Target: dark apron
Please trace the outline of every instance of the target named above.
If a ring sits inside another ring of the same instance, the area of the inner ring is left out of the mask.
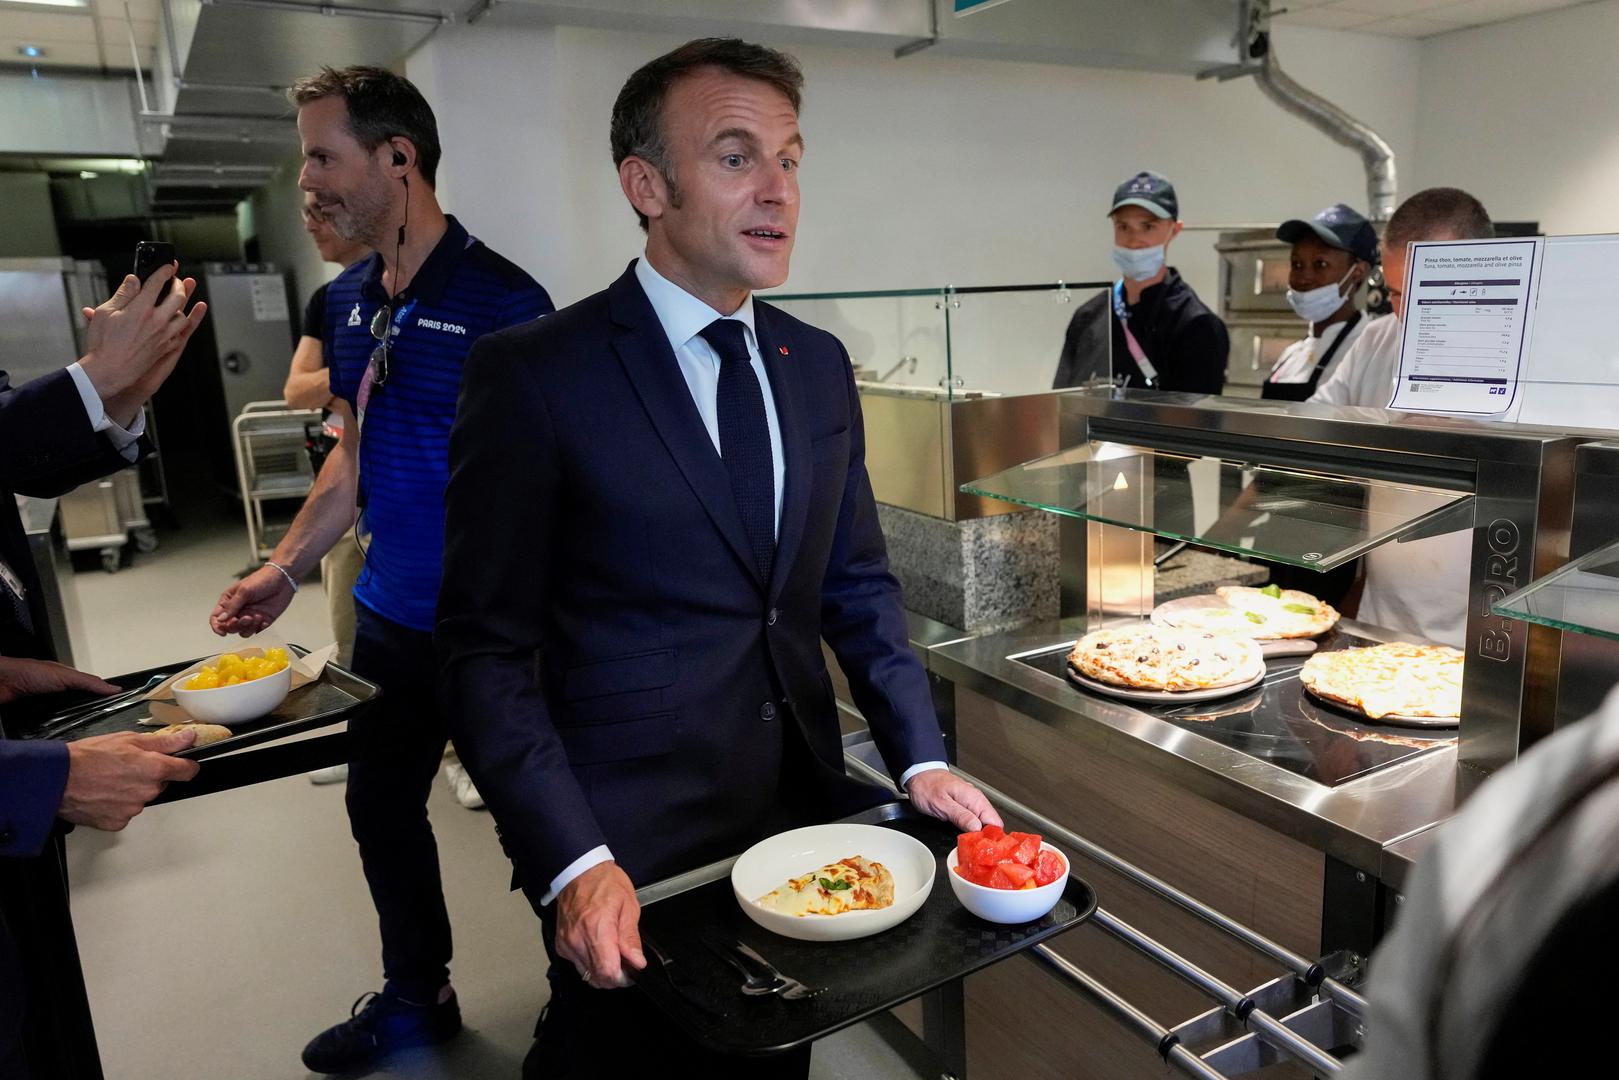
[[[1323,373],[1343,343],[1350,335],[1362,317],[1362,312],[1356,311],[1345,324],[1343,330],[1316,363],[1306,381],[1295,383],[1278,383],[1268,380],[1262,385],[1261,398],[1269,400],[1292,401],[1305,401],[1314,394]]]

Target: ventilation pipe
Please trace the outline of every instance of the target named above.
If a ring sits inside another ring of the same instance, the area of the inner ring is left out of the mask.
[[[1359,153],[1365,168],[1370,220],[1386,223],[1396,206],[1397,183],[1394,152],[1387,142],[1368,126],[1321,96],[1303,87],[1282,70],[1277,60],[1274,48],[1266,35],[1259,40],[1265,47],[1261,63],[1253,74],[1258,85],[1269,98],[1283,108],[1313,125],[1335,141]]]
[[[1375,131],[1326,99],[1300,85],[1281,69],[1268,29],[1270,0],[1245,1],[1241,6],[1239,42],[1244,48],[1244,62],[1199,74],[1198,78],[1213,77],[1221,81],[1252,74],[1262,91],[1279,106],[1309,123],[1338,143],[1359,153],[1366,171],[1369,219],[1380,224],[1386,222],[1395,210],[1397,191],[1395,157],[1391,146]]]

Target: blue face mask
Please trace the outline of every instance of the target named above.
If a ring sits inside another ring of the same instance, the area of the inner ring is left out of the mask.
[[[1125,278],[1134,281],[1142,281],[1152,278],[1162,270],[1165,264],[1166,252],[1164,244],[1138,249],[1122,247],[1115,245],[1112,254],[1113,260]]]

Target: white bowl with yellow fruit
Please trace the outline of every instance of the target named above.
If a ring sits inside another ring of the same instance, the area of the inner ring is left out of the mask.
[[[194,672],[182,676],[171,686],[177,703],[193,720],[227,726],[256,719],[269,713],[281,703],[290,691],[291,669],[286,649],[272,647],[253,654],[226,653],[210,659]]]

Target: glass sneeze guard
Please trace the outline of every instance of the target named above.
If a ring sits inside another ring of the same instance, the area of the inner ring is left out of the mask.
[[[1174,453],[1113,442],[1091,441],[963,485],[964,492],[1219,549],[1320,571],[1333,569],[1394,538],[1447,531],[1441,522],[1471,500],[1471,495],[1442,489],[1291,470],[1280,467]]]
[[[862,392],[934,397],[946,401],[988,396],[1018,396],[1050,390],[1066,334],[1077,308],[1096,294],[1111,287],[1111,281],[1058,281],[1041,283],[864,290],[810,293],[790,292],[760,294],[758,298],[838,337],[848,350]],[[1112,361],[1105,354],[1097,358],[1097,375],[1109,375]]]
[[[1555,628],[1619,641],[1619,541],[1615,541],[1564,566],[1494,604],[1492,612],[1508,618],[1523,620]]]

